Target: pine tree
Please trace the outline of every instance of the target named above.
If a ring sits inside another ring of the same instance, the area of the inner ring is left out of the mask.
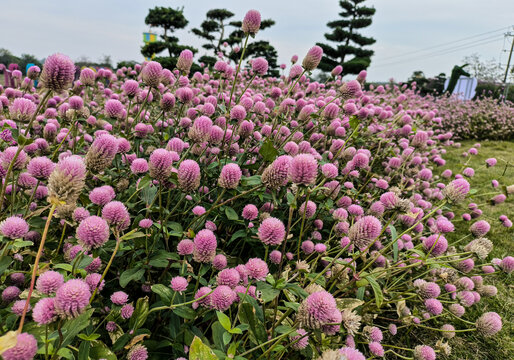
[[[336,44],[333,45],[320,43],[316,44],[323,48],[324,55],[320,64],[319,68],[324,71],[331,71],[336,65],[343,65],[343,71],[342,75],[349,74],[358,74],[361,70],[365,70],[371,64],[371,57],[375,51],[368,49],[363,49],[363,47],[374,44],[376,40],[370,37],[363,36],[356,31],[369,26],[372,22],[372,17],[375,13],[375,9],[371,7],[359,6],[366,0],[342,0],[338,3],[343,10],[339,15],[343,18],[326,24],[333,32],[325,34],[325,39]]]
[[[141,52],[144,56],[149,58],[166,50],[167,50],[169,56],[159,56],[154,58],[154,60],[160,62],[165,68],[172,69],[174,68],[179,55],[182,50],[189,49],[195,53],[198,50],[189,46],[180,45],[178,38],[171,35],[176,30],[186,28],[188,21],[183,14],[183,9],[177,9],[161,7],[157,7],[148,10],[150,11],[145,19],[145,24],[154,27],[158,27],[163,29],[163,34],[160,35],[161,40],[146,44],[141,48]]]

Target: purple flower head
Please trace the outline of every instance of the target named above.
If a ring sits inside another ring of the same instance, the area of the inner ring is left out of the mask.
[[[177,292],[182,292],[186,290],[188,285],[187,279],[183,278],[185,277],[178,276],[173,278],[172,279],[170,285],[173,290]]]
[[[273,217],[270,217],[265,219],[259,227],[258,232],[258,236],[260,241],[267,245],[280,245],[283,241],[285,237],[285,226],[281,220]]]
[[[436,354],[434,350],[429,346],[425,345],[419,345],[415,347],[413,355],[415,360],[435,360],[436,358]]]
[[[189,255],[193,254],[194,248],[194,242],[188,239],[183,239],[185,240],[180,241],[177,246],[177,250],[178,254],[183,256],[185,255]]]
[[[254,220],[257,218],[258,214],[258,209],[255,205],[251,204],[247,204],[243,209],[242,216],[244,219],[249,220]]]
[[[113,119],[118,119],[122,118],[125,109],[123,105],[119,100],[111,99],[105,103],[104,110],[106,116]]]
[[[90,192],[89,197],[92,203],[102,206],[106,204],[114,199],[115,195],[114,189],[110,186],[109,185],[105,185],[100,187],[95,188]]]
[[[47,89],[55,91],[57,93],[61,92],[71,85],[75,72],[75,66],[69,57],[59,53],[48,56],[45,62],[39,79],[42,86]]]
[[[221,270],[227,267],[227,260],[226,256],[222,254],[219,254],[215,256],[213,260],[213,267],[217,270]]]
[[[22,98],[16,98],[9,109],[11,118],[16,120],[20,122],[27,122],[31,119],[35,112],[37,107],[35,103],[28,99]]]
[[[261,259],[257,258],[252,258],[247,261],[245,267],[249,277],[260,281],[264,281],[269,272],[268,266],[267,266],[266,262]]]
[[[237,294],[228,286],[224,285],[220,285],[214,290],[210,296],[210,303],[213,308],[219,311],[223,312],[229,309],[232,304],[238,299]]]
[[[470,192],[470,184],[464,179],[460,178],[453,181],[445,187],[443,191],[445,195],[450,202],[456,203],[461,201],[465,199],[466,195]]]
[[[22,238],[28,233],[29,227],[28,223],[22,218],[15,216],[10,216],[0,223],[0,233],[4,236],[13,239]]]
[[[317,173],[317,169],[318,165],[316,159],[312,155],[308,154],[301,154],[296,156],[291,160],[289,170],[289,174],[291,181],[297,184],[301,184],[308,185],[312,184],[316,179]]]
[[[172,166],[174,159],[174,154],[166,149],[156,149],[151,153],[149,160],[149,164],[150,176],[160,182],[164,182],[168,179],[171,174],[173,166]]]
[[[186,74],[188,74],[192,65],[193,61],[193,56],[194,56],[191,50],[187,49],[186,49],[181,52],[177,61],[176,68],[182,72]]]
[[[127,304],[123,306],[120,311],[120,314],[123,319],[128,319],[132,317],[134,310],[134,308],[132,304]]]
[[[180,165],[178,169],[178,176],[179,186],[182,190],[186,192],[190,192],[196,190],[200,185],[200,167],[196,161],[187,159],[183,161]]]
[[[486,235],[489,231],[491,227],[489,223],[485,220],[480,220],[471,225],[470,230],[472,234],[476,237],[482,237]]]
[[[127,355],[127,360],[144,360],[148,359],[148,353],[147,348],[143,345],[139,344],[135,344],[130,350]]]
[[[229,163],[223,167],[220,175],[218,181],[219,186],[223,188],[230,189],[236,189],[239,184],[242,174],[242,172],[238,164],[234,163]]]
[[[256,74],[261,75],[261,76],[266,74],[268,70],[268,61],[261,57],[252,60],[252,69]]]
[[[56,313],[64,317],[75,317],[84,311],[89,302],[91,294],[88,284],[82,280],[78,279],[70,279],[57,290],[54,304],[55,306]]]
[[[101,246],[108,240],[109,236],[109,226],[106,221],[102,218],[97,216],[89,216],[81,222],[77,228],[76,233],[78,243],[86,249],[92,249],[97,248]]]
[[[122,202],[116,201],[111,201],[104,206],[102,210],[102,218],[107,221],[109,225],[118,229],[123,230],[127,228],[130,224],[130,216],[126,207]]]
[[[149,171],[149,167],[148,163],[146,159],[138,158],[133,160],[130,166],[132,173],[137,174],[143,174]]]
[[[146,85],[152,87],[157,88],[161,80],[162,71],[163,71],[162,67],[160,63],[153,61],[149,61],[144,67],[141,73],[142,74],[142,78]]]
[[[18,287],[14,286],[8,286],[2,291],[2,295],[1,296],[3,301],[9,303],[18,298],[21,293],[21,291]]]
[[[448,247],[448,242],[444,236],[440,234],[435,234],[428,237],[423,240],[423,244],[424,250],[428,253],[429,251],[431,255],[436,256],[442,255],[447,249]]]
[[[127,303],[129,295],[122,291],[117,291],[112,294],[110,298],[113,303],[117,305],[123,305]]]
[[[34,321],[39,325],[45,325],[51,323],[57,319],[57,315],[55,311],[54,298],[43,298],[37,302],[32,312],[32,316]]]
[[[441,302],[439,300],[435,299],[429,299],[425,300],[425,306],[428,312],[433,315],[437,315],[441,314],[443,310],[443,306]]]
[[[356,246],[360,248],[364,248],[370,245],[373,241],[377,239],[380,234],[382,230],[382,226],[380,222],[376,217],[372,216],[364,216],[352,225],[349,231],[348,235],[350,239]]]
[[[485,337],[489,337],[494,335],[502,329],[502,322],[501,318],[497,313],[493,312],[487,312],[482,315],[476,322],[476,327],[479,333]]]
[[[48,179],[48,178],[54,169],[56,164],[52,162],[49,158],[42,156],[44,157],[36,157],[30,160],[27,166],[27,172],[36,178],[42,180]]]
[[[255,10],[249,10],[246,14],[243,20],[241,30],[246,34],[252,35],[253,36],[259,31],[261,24],[261,15],[259,11]]]
[[[6,350],[2,354],[2,358],[5,360],[32,360],[35,356],[38,350],[38,346],[36,338],[32,335],[28,333],[19,333],[17,337],[16,345]]]
[[[231,268],[226,268],[228,269],[224,269],[218,274],[217,279],[217,284],[220,285],[226,285],[233,289],[237,286],[241,279],[239,272],[235,269]]]
[[[40,292],[44,294],[49,295],[55,293],[64,283],[64,277],[59,273],[55,271],[46,271],[39,276],[36,282],[36,289]]]
[[[195,261],[204,263],[212,261],[216,253],[217,244],[216,237],[212,231],[207,229],[203,229],[197,233],[194,239],[194,250],[193,254]]]
[[[302,64],[303,68],[307,71],[311,71],[317,68],[320,62],[323,55],[323,51],[322,48],[316,45],[309,50],[307,54],[304,58],[302,62]]]

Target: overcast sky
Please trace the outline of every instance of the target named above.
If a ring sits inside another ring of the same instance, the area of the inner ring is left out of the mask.
[[[114,61],[125,60],[141,60],[142,32],[150,30],[143,22],[149,8],[156,6],[184,7],[185,16],[189,21],[187,31],[180,31],[178,35],[182,42],[200,49],[201,41],[189,31],[192,27],[197,27],[204,19],[206,11],[212,8],[227,8],[236,14],[235,19],[242,19],[247,10],[254,8],[260,11],[263,18],[271,18],[276,21],[276,25],[259,33],[257,39],[268,40],[277,48],[280,62],[289,63],[290,56],[297,53],[301,59],[308,49],[323,38],[327,22],[338,18],[339,6],[337,0],[264,0],[254,1],[230,0],[183,0],[179,1],[129,0],[89,0],[85,1],[55,0],[24,0],[14,1],[0,0],[0,48],[6,48],[16,55],[27,53],[43,58],[55,52],[61,52],[75,59],[85,56],[92,60],[98,60],[104,55],[110,55]],[[428,77],[442,72],[449,73],[455,64],[461,64],[462,57],[477,52],[485,61],[494,58],[505,66],[508,54],[501,51],[509,49],[511,38],[505,39],[503,34],[510,25],[514,25],[514,0],[368,0],[365,4],[376,8],[373,24],[362,33],[378,40],[372,47],[375,51],[371,66],[368,70],[368,79],[376,81],[385,81],[392,77],[398,80],[405,80],[416,70],[423,70]],[[485,34],[463,41],[454,41],[480,34]]]

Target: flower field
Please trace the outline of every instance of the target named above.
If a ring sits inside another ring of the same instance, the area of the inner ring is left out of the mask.
[[[458,143],[458,139],[471,137],[466,121],[479,118],[492,139],[512,138],[512,104],[499,105],[487,99],[469,103],[420,96],[411,87],[393,84],[365,89],[366,71],[346,82],[337,67],[326,82],[313,81],[311,74],[318,66],[324,51],[314,45],[298,64],[296,55],[282,77],[267,76],[269,62],[259,57],[246,64],[221,59],[210,69],[192,73],[193,53],[184,49],[173,71],[153,61],[114,70],[85,68],[76,73],[74,64],[65,54],[50,55],[42,68],[32,67],[25,78],[20,71],[13,72],[14,87],[0,86],[0,210],[0,353],[4,360],[31,359],[289,359],[360,360],[372,358],[429,360],[443,358],[505,358],[511,354],[512,284],[512,197],[514,193],[512,143]],[[260,28],[260,14],[254,10],[246,15],[242,28],[248,41]],[[501,128],[484,120],[492,110],[505,125]]]

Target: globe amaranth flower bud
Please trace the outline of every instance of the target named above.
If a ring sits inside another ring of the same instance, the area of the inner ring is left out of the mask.
[[[247,34],[254,36],[259,30],[261,25],[261,14],[256,10],[249,10],[246,14],[242,23],[242,27],[241,28],[244,33]]]
[[[71,85],[74,77],[75,69],[74,64],[70,58],[62,54],[57,53],[49,56],[46,60],[43,66],[43,69],[40,76],[40,82],[42,87],[59,93],[61,92]]]
[[[311,71],[317,68],[320,62],[323,55],[323,52],[322,48],[316,45],[309,50],[307,54],[304,58],[302,62],[302,65],[305,70],[310,71]]]

